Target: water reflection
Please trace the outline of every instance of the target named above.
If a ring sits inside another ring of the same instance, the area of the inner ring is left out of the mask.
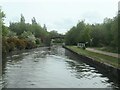
[[[81,79],[81,78],[92,79],[94,80],[96,77],[96,79],[100,77],[102,77],[101,81],[100,79],[101,83],[107,84],[105,85],[108,85],[108,87],[119,88],[119,86],[117,80],[115,80],[117,81],[113,83],[113,81],[111,81],[116,79],[111,78],[113,79],[111,80],[106,76],[107,75],[103,73],[106,71],[103,71],[103,69],[99,71],[95,68],[90,66],[90,65],[87,64],[82,62],[79,57],[71,52],[70,52],[67,50],[66,49],[65,55],[69,57],[69,59],[71,59],[76,60],[74,62],[68,61],[66,61],[70,64],[68,64],[70,68],[68,69],[73,71],[72,72],[75,74],[76,78]],[[92,83],[96,85],[97,83],[96,82]]]
[[[98,87],[102,88],[111,87],[109,88],[117,87],[114,85],[116,84],[111,81],[105,76],[99,72],[94,68],[83,62],[79,60],[79,58],[75,56],[75,57],[66,51],[62,47],[58,46],[54,46],[50,51],[48,48],[39,48],[28,51],[25,51],[18,54],[14,54],[10,56],[7,57],[4,63],[3,76],[3,86],[6,88],[49,88],[92,88],[98,88]]]

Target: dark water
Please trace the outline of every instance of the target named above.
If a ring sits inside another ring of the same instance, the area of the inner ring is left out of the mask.
[[[67,53],[65,53],[65,49],[59,46],[54,46],[56,47],[52,47],[50,51],[46,48],[38,48],[33,50],[21,52],[22,53],[17,53],[6,58],[6,63],[4,63],[3,70],[3,79],[1,83],[3,87],[8,88],[116,88],[117,86],[118,85],[109,80],[110,79],[99,72],[93,67],[90,66],[85,63],[84,63],[77,58],[73,56],[69,55],[67,57]],[[72,59],[69,58],[73,57],[72,58]]]

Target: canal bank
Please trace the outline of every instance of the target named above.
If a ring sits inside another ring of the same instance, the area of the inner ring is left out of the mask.
[[[76,50],[69,48],[71,47],[65,46],[62,47],[68,50],[76,55],[84,62],[96,68],[101,71],[109,77],[113,79],[115,82],[119,83],[120,81],[119,74],[120,76],[120,68],[116,67],[105,62],[101,62],[97,60],[95,59],[97,58],[90,57],[84,54],[84,55],[80,53],[82,52],[74,51]]]

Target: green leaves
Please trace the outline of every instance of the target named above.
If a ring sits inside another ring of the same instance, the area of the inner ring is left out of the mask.
[[[85,25],[84,21],[80,21],[77,25],[71,28],[66,34],[66,44],[78,45],[77,44],[77,43],[82,42],[88,42],[90,38],[89,33],[89,31],[86,24]]]
[[[107,18],[105,18],[103,23],[99,24],[92,24],[92,25],[84,23],[84,21],[82,21],[78,22],[76,26],[72,27],[66,34],[66,36],[65,40],[66,44],[71,45],[77,45],[77,43],[82,42],[88,42],[88,45],[91,45],[95,47],[98,46],[96,47],[101,46],[105,47],[107,46],[111,47],[117,50],[118,46],[119,46],[118,43],[118,37],[119,39],[118,33],[120,30],[118,32],[118,27],[120,23],[118,20],[118,16],[114,17],[113,19]],[[91,40],[92,38],[92,42]]]

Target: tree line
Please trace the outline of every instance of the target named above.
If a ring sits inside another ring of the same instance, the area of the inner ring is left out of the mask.
[[[47,29],[46,25],[44,24],[43,28],[40,24],[38,24],[34,16],[31,20],[32,23],[30,24],[31,23],[26,23],[25,20],[24,16],[21,13],[20,21],[18,22],[10,22],[10,25],[9,26],[5,26],[4,21],[5,16],[4,12],[0,11],[1,20],[2,32],[2,54],[4,55],[10,52],[15,50],[30,49],[35,48],[41,46],[50,46],[51,39],[52,37],[61,35],[62,34],[58,34],[58,32],[54,30],[49,32]]]
[[[118,41],[119,42],[118,38],[120,37],[118,34],[119,33],[118,28],[119,25],[120,27],[120,18],[119,18],[120,16],[118,15],[112,18],[113,19],[107,18],[105,18],[103,22],[104,23],[96,24],[90,24],[86,23],[83,21],[79,21],[76,26],[73,26],[66,34],[65,41],[66,45],[77,45],[77,43],[81,42],[86,43],[87,46],[92,47],[105,47],[114,51],[115,52],[116,52],[120,51],[119,45]]]
[[[3,54],[6,53],[16,50],[27,49],[35,48],[41,46],[50,46],[51,38],[54,37],[63,36],[54,30],[49,32],[45,24],[44,24],[43,28],[40,24],[38,24],[34,16],[31,20],[32,23],[26,23],[25,20],[24,16],[21,13],[20,21],[18,22],[10,22],[10,24],[9,26],[5,26],[4,21],[5,16],[4,12],[0,10],[0,14],[1,20],[0,25],[2,28],[2,52]],[[86,46],[93,47],[106,47],[115,52],[116,52],[120,51],[119,44],[119,37],[120,37],[118,28],[120,25],[120,21],[119,14],[111,19],[109,18],[105,18],[102,24],[90,24],[86,23],[83,21],[79,21],[76,26],[73,26],[65,35],[65,40],[64,40],[66,45],[77,45],[77,43],[82,42],[86,43]],[[59,39],[54,42],[62,43],[61,42]]]

